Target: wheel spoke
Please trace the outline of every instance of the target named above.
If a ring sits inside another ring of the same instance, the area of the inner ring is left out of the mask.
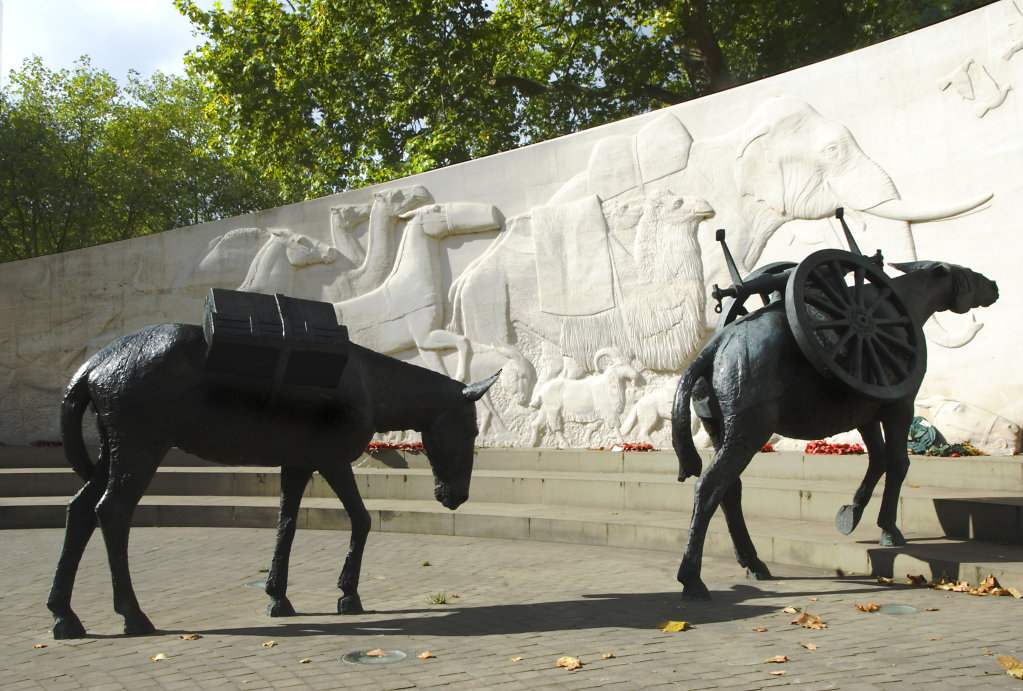
[[[913,355],[917,350],[909,343],[897,338],[893,335],[883,330],[877,330],[875,333],[878,338],[884,341],[885,345],[891,348],[900,350],[907,355]]]
[[[823,321],[814,321],[810,323],[810,328],[815,330],[828,329],[840,330],[843,327],[847,327],[851,324],[848,319],[839,318]]]
[[[870,369],[874,376],[875,383],[880,386],[888,386],[889,382],[883,366],[871,341],[866,341],[864,344]]]
[[[892,293],[891,288],[887,286],[883,286],[879,292],[877,297],[871,304],[866,306],[865,308],[868,315],[872,314],[875,309],[880,305],[885,304]]]
[[[907,377],[908,372],[903,363],[892,352],[887,346],[878,339],[872,339],[871,344],[877,354],[889,368],[899,381],[903,380]]]
[[[862,379],[863,349],[864,339],[858,334],[856,334],[854,344],[852,350],[852,356],[851,361],[852,367],[850,373],[855,379]]]
[[[907,326],[911,324],[911,321],[909,317],[905,315],[900,315],[900,316],[884,318],[878,318],[873,320],[876,327],[901,326]]]
[[[804,302],[832,314],[842,314],[845,310],[822,293],[807,291],[804,295]]]
[[[844,306],[850,305],[846,291],[848,287],[845,283],[843,274],[840,267],[836,261],[828,262],[828,266],[833,280],[829,281],[824,272],[819,270],[815,272],[819,280],[814,285],[827,294],[829,298],[837,304]]]

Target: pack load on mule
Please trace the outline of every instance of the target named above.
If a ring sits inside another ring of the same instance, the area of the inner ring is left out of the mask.
[[[272,295],[212,288],[205,302],[202,325],[207,345],[204,368],[210,380],[226,388],[259,392],[266,396],[268,407],[279,397],[286,399],[311,400],[331,395],[339,382],[348,358],[349,342],[347,327],[338,324],[333,304],[294,298],[279,294]]]
[[[839,509],[835,524],[844,535],[853,531],[882,474],[887,477],[878,518],[883,546],[902,546],[906,541],[896,525],[898,498],[908,468],[907,437],[914,414],[913,403],[926,370],[926,349],[921,326],[934,312],[948,310],[960,313],[991,304],[999,297],[995,282],[962,266],[928,260],[891,265],[904,274],[891,279],[883,273],[880,251],[870,258],[861,255],[839,209],[836,213],[852,250],[826,249],[816,251],[798,263],[780,262],[762,267],[743,280],[724,242],[724,231],[717,231],[734,284],[724,289],[714,286],[712,296],[718,300],[718,330],[681,376],[672,409],[672,441],[679,460],[679,480],[697,476],[693,514],[687,543],[678,574],[685,600],[710,599],[699,573],[708,522],[720,504],[740,563],[752,578],[770,578],[770,571],[757,556],[742,513],[740,473],[774,433],[793,438],[815,440],[853,429],[860,432],[869,453],[867,472],[851,503]],[[690,403],[710,436],[715,452],[705,473],[691,434]],[[764,305],[750,312],[745,303],[756,294]]]
[[[123,616],[125,634],[151,633],[155,628],[140,607],[131,583],[127,552],[133,512],[171,446],[216,463],[281,466],[281,502],[274,553],[266,583],[271,617],[296,614],[287,596],[289,559],[303,493],[313,473],[318,471],[340,499],[351,524],[350,546],[338,581],[338,614],[363,613],[358,589],[363,552],[370,527],[370,515],[361,498],[352,467],[377,432],[418,430],[435,478],[434,496],[452,511],[468,499],[477,433],[476,404],[500,374],[467,386],[440,373],[371,351],[348,340],[346,327],[338,325],[332,305],[277,296],[214,290],[208,299],[203,324],[157,324],[119,338],[88,359],[71,379],[61,407],[61,433],[67,460],[85,484],[68,504],[65,538],[47,602],[54,619],[53,636],[60,639],[86,636],[85,629],[69,603],[83,552],[97,524],[102,530],[112,578],[115,611]],[[93,462],[85,445],[82,426],[89,405],[95,409],[100,442],[98,459]]]

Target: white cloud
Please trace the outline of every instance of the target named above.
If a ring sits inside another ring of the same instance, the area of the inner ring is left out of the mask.
[[[19,67],[24,58],[39,54],[49,69],[68,68],[83,54],[88,54],[94,67],[105,69],[121,82],[131,68],[146,76],[157,70],[169,73],[183,72],[183,55],[201,41],[193,35],[191,23],[178,12],[171,0],[1,0],[3,9],[3,39],[0,66],[4,83],[10,69]],[[200,0],[200,6],[212,7],[214,0]]]

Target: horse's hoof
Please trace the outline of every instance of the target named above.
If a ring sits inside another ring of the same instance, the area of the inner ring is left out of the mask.
[[[751,580],[768,580],[772,579],[772,575],[766,565],[758,559],[749,564],[747,567],[747,578]]]
[[[890,529],[882,529],[882,533],[879,542],[880,546],[887,547],[898,547],[905,546],[907,542],[900,530],[894,527]]]
[[[271,617],[278,617],[295,616],[296,612],[290,602],[287,598],[281,598],[272,601],[267,608],[267,614]]]
[[[76,615],[72,614],[56,618],[52,631],[53,639],[58,640],[81,638],[86,637],[86,630]]]
[[[123,632],[127,635],[143,635],[155,632],[155,627],[148,618],[144,614],[140,614],[130,619],[126,618]]]
[[[712,599],[708,589],[702,581],[697,581],[684,585],[682,600],[688,602],[695,602],[708,601]]]
[[[361,600],[357,594],[345,595],[338,599],[337,606],[337,610],[338,614],[347,615],[362,614],[364,611]]]
[[[845,535],[851,534],[858,524],[862,515],[863,507],[859,507],[852,505],[843,505],[836,515],[836,526],[839,532]]]

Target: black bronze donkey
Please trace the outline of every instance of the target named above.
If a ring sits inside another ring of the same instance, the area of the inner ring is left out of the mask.
[[[896,523],[898,498],[909,464],[907,441],[918,386],[903,397],[884,402],[871,401],[819,373],[800,351],[788,323],[783,301],[777,301],[719,331],[683,373],[674,399],[672,424],[673,444],[680,463],[679,481],[701,474],[702,464],[690,432],[690,400],[694,402],[715,449],[710,465],[695,484],[694,508],[688,540],[678,574],[685,600],[705,600],[711,597],[700,576],[702,554],[708,524],[719,503],[723,510],[739,564],[747,568],[750,578],[770,579],[770,571],[757,555],[742,514],[740,474],[774,433],[810,441],[857,428],[869,452],[868,469],[851,505],[841,508],[836,522],[845,534],[854,529],[881,475],[887,476],[878,519],[882,546],[900,546],[906,542]],[[919,325],[937,311],[950,310],[959,313],[994,303],[998,296],[997,284],[982,275],[963,267],[937,262],[921,261],[892,265],[904,273],[891,281]]]
[[[54,616],[53,636],[59,639],[85,636],[85,629],[69,605],[75,577],[85,547],[98,522],[104,536],[112,577],[115,611],[124,617],[126,634],[144,634],[155,629],[140,607],[131,584],[127,553],[132,514],[166,453],[173,445],[206,459],[223,463],[281,466],[283,490],[276,548],[266,587],[272,615],[295,614],[286,596],[288,560],[301,493],[313,472],[318,471],[338,495],[351,521],[351,544],[337,586],[344,592],[337,602],[340,614],[362,612],[358,591],[362,556],[371,521],[359,493],[351,466],[377,432],[418,429],[435,476],[435,496],[446,508],[455,509],[468,498],[477,426],[475,404],[497,377],[468,387],[445,376],[351,344],[347,362],[335,394],[317,402],[279,403],[268,412],[262,396],[226,389],[210,382],[203,372],[207,343],[200,325],[164,324],[143,329],[114,341],[86,362],[71,380],[61,411],[61,427],[67,459],[86,484],[69,503],[64,543],[47,603]],[[96,409],[101,449],[96,464],[89,459],[82,435],[83,416],[90,403]]]

